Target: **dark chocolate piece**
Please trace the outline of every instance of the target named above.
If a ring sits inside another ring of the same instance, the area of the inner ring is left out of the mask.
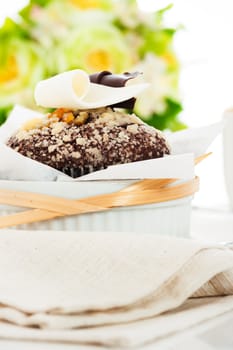
[[[104,71],[100,72],[89,75],[89,78],[91,82],[97,84],[101,84],[105,85],[107,85],[106,84],[102,83],[102,81],[103,77],[107,75],[112,75],[112,73],[108,71]],[[112,86],[113,85],[108,85],[107,83],[108,86]]]
[[[133,72],[133,73],[126,72],[122,74],[112,74],[111,72],[107,71],[103,71],[101,72],[95,73],[90,75],[89,77],[91,82],[97,84],[99,84],[117,88],[120,87],[124,87],[128,80],[136,78],[137,76],[141,74],[142,73],[137,72]],[[133,110],[136,100],[134,97],[124,101],[120,102],[109,106],[111,107],[122,108],[130,110]]]
[[[133,72],[133,73],[126,72],[122,74],[112,74],[111,72],[107,71],[102,71],[102,72],[91,74],[89,77],[91,82],[93,83],[100,84],[112,87],[121,87],[125,86],[125,85],[128,80],[136,78],[137,76],[141,74],[142,73],[137,72]]]
[[[125,101],[119,102],[110,106],[112,108],[116,107],[117,108],[121,108],[131,110],[133,110],[136,100],[136,98],[131,98]]]

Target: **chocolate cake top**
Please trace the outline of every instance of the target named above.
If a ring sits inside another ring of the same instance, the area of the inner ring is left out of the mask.
[[[110,165],[119,164],[161,157],[169,153],[169,148],[162,133],[153,128],[146,125],[138,118],[134,114],[130,115],[119,111],[115,111],[110,107],[81,111],[72,111],[59,109],[48,115],[47,118],[28,123],[22,129],[9,139],[8,145],[23,155],[55,168],[69,175],[75,177],[108,167]]]

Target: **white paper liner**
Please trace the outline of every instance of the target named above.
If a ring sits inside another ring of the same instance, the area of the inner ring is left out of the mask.
[[[185,154],[173,156],[166,156],[162,158],[148,160],[112,166],[104,170],[102,170],[85,175],[78,179],[79,181],[96,180],[126,179],[132,179],[161,178],[192,179],[194,176],[194,158],[192,153],[188,153],[190,154]]]
[[[187,153],[191,152],[194,153],[194,156],[197,157],[205,153],[209,146],[212,142],[219,134],[223,129],[224,124],[222,121],[213,124],[201,127],[183,130],[166,135],[168,141],[171,147],[172,152],[170,153],[175,154]]]
[[[46,181],[69,181],[102,180],[116,180],[156,178],[178,178],[187,180],[194,177],[194,158],[206,153],[208,147],[217,135],[222,130],[223,124],[219,123],[196,129],[188,129],[181,132],[173,133],[167,135],[168,141],[172,147],[172,155],[161,158],[119,165],[111,166],[104,170],[96,172],[74,179],[57,170],[29,158],[23,156],[5,145],[6,140],[27,120],[44,116],[36,112],[20,106],[16,106],[11,113],[5,124],[0,129],[0,157],[1,161],[0,172],[0,179],[5,180]]]
[[[115,88],[98,84],[91,83],[88,74],[81,70],[73,70],[71,71],[65,72],[48,79],[41,81],[36,85],[34,97],[37,105],[50,108],[61,108],[59,107],[75,109],[92,109],[111,105],[120,102],[125,101],[133,97],[136,97],[150,85],[145,83]]]

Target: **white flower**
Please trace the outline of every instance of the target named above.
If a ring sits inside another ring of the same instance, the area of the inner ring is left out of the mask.
[[[138,64],[133,68],[134,71],[138,71],[143,73],[137,80],[137,81],[150,83],[150,85],[137,99],[135,110],[139,115],[145,119],[150,118],[153,113],[163,113],[166,108],[166,98],[173,95],[172,81],[171,77],[167,71],[167,65],[165,61],[151,53],[146,55],[145,59]]]
[[[138,25],[142,24],[148,27],[154,28],[155,24],[154,13],[144,12],[140,10],[138,6],[136,1],[119,1],[119,0],[113,2],[114,6],[114,11],[113,11],[115,15],[124,26],[130,29],[135,29]]]

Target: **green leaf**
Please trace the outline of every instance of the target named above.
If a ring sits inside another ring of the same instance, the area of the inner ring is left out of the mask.
[[[10,106],[8,106],[0,107],[0,125],[4,123],[6,120],[9,114],[13,107],[11,104]]]
[[[11,18],[7,17],[4,22],[1,28],[0,29],[0,35],[1,45],[3,40],[9,40],[11,36],[12,37],[18,37],[27,38],[28,36],[27,31],[23,30],[25,29],[13,20]]]
[[[165,7],[161,9],[158,11],[156,11],[155,16],[156,24],[159,25],[163,22],[163,18],[165,13],[173,7],[173,6],[172,2],[171,4],[169,4]]]
[[[51,3],[51,0],[31,0],[31,3],[38,5],[42,7],[46,6],[50,1]]]
[[[44,7],[49,4],[52,0],[31,0],[29,4],[30,5],[36,5],[42,7]]]
[[[31,0],[28,5],[27,5],[19,11],[19,14],[24,20],[28,22],[32,22],[30,18],[31,11],[34,5],[35,6],[45,7],[53,0]]]
[[[141,27],[140,29],[140,33],[142,37],[143,41],[143,42],[139,50],[140,55],[143,57],[149,52],[152,52],[158,55],[162,55],[163,54],[170,49],[172,43],[173,37],[176,31],[176,30],[171,28],[167,28],[156,30],[154,30],[148,27]]]
[[[182,105],[177,101],[176,101],[169,98],[166,101],[167,107],[165,111],[161,114],[153,114],[150,118],[150,119],[145,121],[152,126],[160,130],[163,130],[168,129],[172,131],[176,131],[181,130],[186,128],[186,125],[178,119],[178,115],[182,110]]]

